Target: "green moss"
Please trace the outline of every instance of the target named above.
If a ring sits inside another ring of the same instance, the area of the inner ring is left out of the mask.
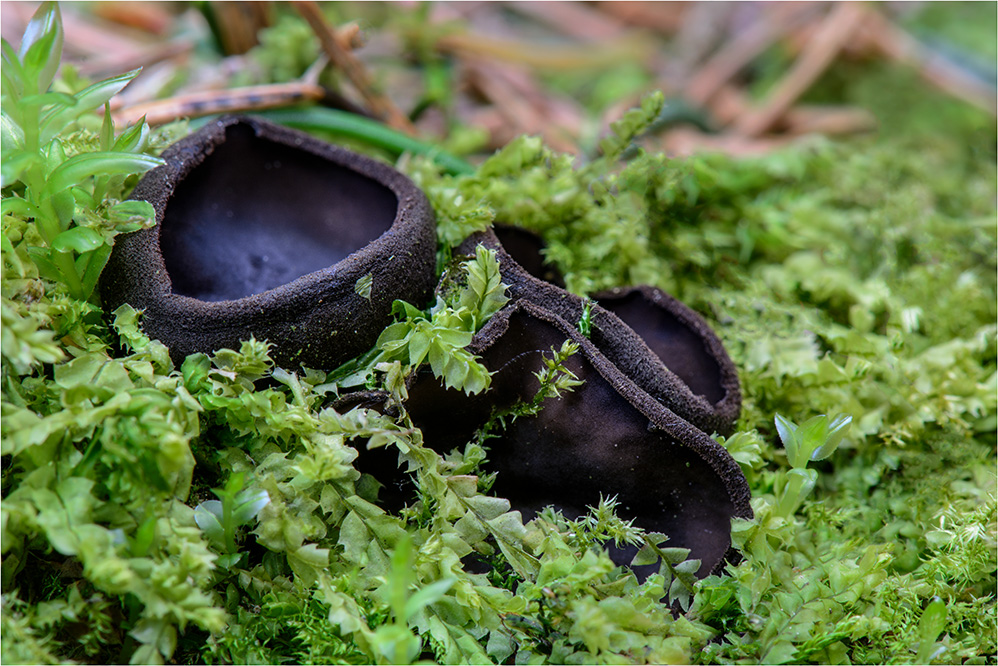
[[[2,540],[3,662],[121,661],[360,663],[413,661],[522,663],[811,662],[816,663],[995,662],[996,432],[998,409],[995,122],[948,100],[943,107],[917,80],[885,70],[833,69],[813,99],[869,100],[885,120],[883,133],[844,143],[814,142],[749,161],[708,154],[681,161],[643,152],[624,162],[631,141],[659,114],[661,98],[649,98],[603,141],[604,157],[583,166],[529,138],[518,139],[468,176],[445,176],[426,158],[407,162],[438,212],[441,268],[449,265],[451,247],[497,218],[542,232],[573,290],[584,293],[616,285],[650,282],[674,293],[710,319],[741,371],[746,405],[736,433],[723,441],[750,481],[756,518],[732,526],[743,560],[723,575],[693,584],[682,551],[664,548],[668,565],[641,585],[598,548],[609,540],[645,542],[641,557],[652,557],[658,544],[618,517],[610,498],[573,522],[549,510],[528,525],[474,473],[486,453],[475,443],[443,456],[426,447],[404,412],[334,411],[327,406],[347,384],[342,374],[273,366],[264,341],[248,340],[237,349],[190,357],[176,369],[162,345],[143,336],[135,311],[107,312],[69,295],[66,284],[39,272],[27,247],[43,243],[33,219],[7,204],[24,189],[16,184],[3,192]],[[480,255],[444,292],[439,317],[405,308],[394,332],[423,347],[414,331],[463,342],[503,300],[492,260]],[[852,427],[832,456],[810,465],[818,484],[801,506],[782,500],[799,459],[780,448],[776,414],[800,424],[820,414],[852,416]],[[408,506],[396,515],[376,505],[377,483],[354,468],[362,449],[388,449],[416,486]],[[354,370],[401,405],[411,349],[400,358],[359,359]],[[446,377],[465,350],[457,343],[442,346],[437,358]],[[67,145],[94,146],[96,128],[77,127]],[[490,567],[485,575],[468,571],[469,555]],[[689,602],[690,614],[675,618],[671,602]]]

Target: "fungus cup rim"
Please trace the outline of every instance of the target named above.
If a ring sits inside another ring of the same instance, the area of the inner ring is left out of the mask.
[[[380,330],[389,323],[391,302],[397,297],[415,300],[428,296],[435,283],[435,215],[424,193],[408,178],[388,164],[256,117],[229,115],[217,119],[170,146],[162,155],[167,163],[145,174],[129,198],[150,202],[155,212],[155,226],[121,236],[115,245],[101,281],[101,294],[107,310],[124,303],[147,312],[143,320],[151,337],[161,337],[177,360],[192,352],[209,352],[238,343],[237,336],[270,338],[267,321],[278,327],[293,323],[300,327],[315,327],[315,334],[342,310],[340,327],[346,326],[368,346],[377,338],[377,331],[363,337],[360,330],[368,327]],[[395,214],[389,227],[357,250],[329,266],[305,274],[276,287],[235,299],[211,301],[175,293],[161,245],[161,232],[169,204],[180,183],[193,175],[206,158],[226,142],[229,129],[242,126],[250,128],[255,140],[282,146],[320,159],[380,185],[395,197]],[[372,272],[376,289],[379,276],[405,288],[403,294],[377,294],[376,303],[355,293],[356,281]],[[306,357],[318,367],[332,366],[363,351],[363,344],[353,341],[341,352],[312,350]],[[277,349],[275,361],[294,358],[296,350]],[[173,343],[182,342],[185,334],[197,339],[175,352]],[[278,348],[291,342],[286,331],[282,341],[271,340]]]

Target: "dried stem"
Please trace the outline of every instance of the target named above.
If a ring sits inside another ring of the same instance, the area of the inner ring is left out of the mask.
[[[416,134],[415,129],[405,114],[386,96],[376,90],[372,78],[364,65],[353,53],[348,42],[328,24],[316,3],[311,0],[294,0],[293,5],[306,20],[319,39],[321,46],[333,65],[344,73],[365,101],[373,115],[384,121],[391,127],[411,135]]]
[[[184,117],[197,117],[214,114],[277,108],[313,101],[322,101],[327,92],[318,85],[300,82],[283,84],[272,84],[220,90],[201,91],[127,107],[114,112],[115,123],[135,123],[144,116],[150,125],[162,124]]]
[[[599,49],[593,49],[591,45],[567,46],[548,46],[490,37],[481,34],[457,33],[442,36],[436,43],[437,48],[444,52],[455,53],[462,57],[473,56],[552,70],[565,70],[595,68],[643,58],[652,53],[648,42],[638,35],[632,35],[626,39],[601,44]]]
[[[752,111],[741,117],[736,124],[738,132],[747,136],[757,136],[768,131],[828,67],[850,38],[854,37],[865,14],[862,5],[854,2],[844,2],[835,6],[821,24],[813,40],[807,45],[790,71],[775,87],[762,107]]]
[[[691,77],[686,92],[691,102],[701,105],[707,104],[727,83],[761,53],[784,37],[805,19],[813,15],[816,6],[809,4],[802,6],[791,4],[776,4],[771,12],[763,15],[747,29],[739,34],[725,46],[709,58],[707,62]]]

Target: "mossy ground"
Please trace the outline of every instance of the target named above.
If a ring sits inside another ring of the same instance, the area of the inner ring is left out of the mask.
[[[750,480],[756,519],[733,525],[742,563],[694,585],[688,615],[676,618],[666,594],[684,590],[682,554],[643,584],[613,566],[598,544],[635,535],[606,503],[575,523],[551,512],[526,525],[473,474],[487,451],[476,442],[442,457],[425,446],[408,421],[361,410],[340,415],[326,407],[340,386],[324,371],[274,367],[261,340],[174,367],[163,346],[142,336],[136,312],[108,313],[69,294],[65,285],[39,274],[27,247],[41,244],[31,216],[3,208],[3,662],[7,663],[93,662],[398,663],[413,661],[551,663],[994,663],[996,659],[996,392],[996,246],[996,131],[994,118],[935,92],[905,68],[844,62],[828,71],[810,99],[860,103],[881,119],[877,134],[846,141],[810,140],[757,159],[704,155],[678,161],[653,152],[621,159],[632,137],[653,119],[653,105],[628,117],[598,159],[583,165],[531,138],[517,139],[468,176],[445,176],[427,159],[402,161],[438,210],[441,259],[468,233],[497,219],[541,232],[574,292],[647,282],[669,291],[709,318],[741,372],[746,404],[736,434],[722,440]],[[777,413],[798,423],[819,414],[852,416],[851,432],[831,458],[811,465],[820,472],[813,494],[789,516],[779,508],[791,470],[773,423]],[[378,483],[353,469],[357,455],[386,446],[416,481],[418,494],[398,516],[377,507]],[[993,25],[994,4],[930,7],[943,18],[921,19],[955,39],[955,26]],[[392,357],[369,380],[400,398],[406,363]],[[63,137],[69,152],[99,144],[99,128],[88,121]],[[993,56],[995,39],[973,32],[964,46]],[[473,550],[492,570],[471,574],[461,562]],[[424,333],[431,314],[410,312],[404,321]],[[151,135],[148,152],[162,150],[166,131]],[[17,185],[4,190],[4,202],[23,194]]]

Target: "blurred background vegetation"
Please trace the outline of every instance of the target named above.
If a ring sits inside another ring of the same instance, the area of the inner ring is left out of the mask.
[[[607,2],[329,3],[230,2],[80,2],[66,5],[66,61],[89,79],[144,66],[144,72],[116,99],[115,118],[135,120],[146,112],[152,124],[217,111],[261,108],[260,91],[240,97],[240,87],[276,83],[269,106],[299,106],[287,84],[300,83],[298,93],[310,102],[384,119],[401,131],[466,155],[485,155],[521,134],[540,134],[553,149],[591,157],[607,127],[649,90],[662,90],[670,102],[648,145],[679,156],[702,150],[758,155],[813,133],[839,137],[903,136],[915,141],[942,134],[962,138],[969,148],[994,154],[988,139],[995,112],[995,2],[922,3]],[[3,36],[16,44],[35,4],[4,2]]]

